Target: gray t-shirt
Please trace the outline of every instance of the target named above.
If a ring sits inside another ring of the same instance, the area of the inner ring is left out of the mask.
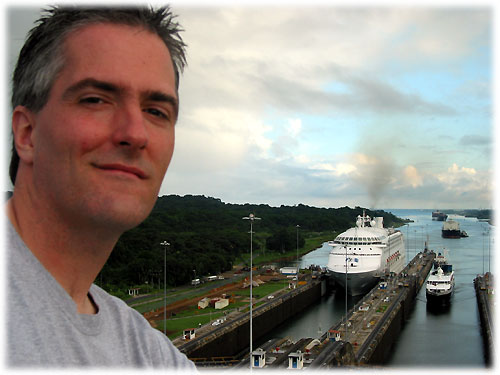
[[[151,327],[141,314],[129,307],[121,300],[110,295],[96,285],[91,285],[90,294],[98,308],[98,313],[94,315],[79,314],[76,309],[76,305],[66,292],[29,250],[10,223],[7,219],[7,262],[8,284],[7,317],[7,365],[11,367],[80,367],[84,366],[103,367],[164,367],[193,372],[197,371],[194,364],[172,344],[170,340],[159,331]]]

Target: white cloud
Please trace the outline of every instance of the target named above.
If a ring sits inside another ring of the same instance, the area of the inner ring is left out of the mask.
[[[328,163],[319,163],[311,165],[310,169],[316,171],[315,174],[319,176],[327,174],[337,177],[342,176],[348,176],[356,173],[357,169],[356,165],[340,162],[336,164]]]
[[[291,137],[296,138],[298,137],[302,129],[302,123],[300,119],[289,119],[288,122],[288,131]]]
[[[409,165],[404,168],[403,172],[406,183],[410,185],[414,188],[416,188],[423,185],[423,178],[415,167],[411,165]]]
[[[225,107],[211,108],[199,106],[187,112],[176,128],[177,148],[176,152],[183,153],[182,158],[195,156],[198,164],[211,164],[206,167],[222,167],[239,163],[248,152],[264,154],[271,144],[265,134],[270,130],[260,119],[250,112],[244,112]]]
[[[473,176],[477,174],[476,170],[474,168],[460,167],[460,169],[456,163],[455,163],[450,167],[448,169],[449,174],[454,175],[466,174],[467,175]]]
[[[478,173],[474,168],[464,167],[460,167],[455,163],[448,168],[446,172],[440,173],[436,175],[437,178],[448,191],[453,191],[459,194],[462,193],[470,193],[474,192],[478,193],[482,191],[490,193],[491,177],[486,173]]]

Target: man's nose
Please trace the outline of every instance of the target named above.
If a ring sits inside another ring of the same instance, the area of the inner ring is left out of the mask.
[[[146,128],[146,124],[141,107],[137,104],[133,103],[127,103],[120,107],[115,115],[116,125],[114,135],[114,142],[117,146],[128,147],[132,149],[141,149],[145,148],[148,142],[148,133]]]

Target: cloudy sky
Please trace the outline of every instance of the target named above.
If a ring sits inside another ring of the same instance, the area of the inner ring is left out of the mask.
[[[185,30],[183,37],[188,46],[188,64],[181,81],[181,109],[176,131],[176,150],[160,194],[198,194],[215,197],[231,203],[263,203],[275,206],[301,203],[319,207],[360,206],[375,208],[490,208],[492,204],[494,185],[493,136],[494,130],[493,107],[493,8],[486,3],[480,6],[448,3],[445,7],[414,6],[386,3],[373,7],[323,2],[306,5],[301,2],[232,6],[225,2],[206,7],[201,3],[173,1],[173,8]],[[16,8],[11,4],[4,9],[8,20],[9,71],[26,33],[37,15],[37,8]]]

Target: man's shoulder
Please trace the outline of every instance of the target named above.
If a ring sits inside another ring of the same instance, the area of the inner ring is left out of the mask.
[[[194,365],[184,354],[180,352],[164,334],[151,326],[149,322],[137,311],[126,304],[123,300],[111,295],[101,288],[94,284],[90,290],[91,294],[94,298],[99,307],[106,311],[107,319],[113,320],[112,324],[116,324],[126,330],[122,332],[124,337],[133,336],[133,342],[140,342],[140,346],[136,348],[136,355],[140,356],[143,351],[143,356],[154,357],[153,362],[166,363],[171,367],[176,368],[182,368],[191,371],[196,371]]]
[[[150,324],[140,313],[128,305],[121,299],[110,294],[98,286],[93,284],[90,289],[90,294],[97,306],[99,311],[98,313],[103,321],[104,325],[108,327],[114,327],[114,331],[119,331],[126,336],[133,336],[138,340],[144,344],[163,345],[165,340]]]
[[[145,319],[141,313],[129,306],[121,299],[110,294],[98,286],[93,284],[90,289],[90,293],[99,310],[99,313],[105,325],[111,326],[115,326],[115,329],[120,330],[127,335],[139,335],[135,338],[143,342],[153,343],[156,345],[163,345],[166,337],[161,337],[160,332],[153,328],[149,322]]]
[[[93,283],[90,289],[90,294],[94,299],[94,301],[98,306],[104,304],[103,308],[104,307],[114,313],[130,314],[133,318],[140,318],[141,322],[143,320],[147,322],[142,316],[139,312],[127,305],[124,301],[119,298],[112,295],[100,287]]]

